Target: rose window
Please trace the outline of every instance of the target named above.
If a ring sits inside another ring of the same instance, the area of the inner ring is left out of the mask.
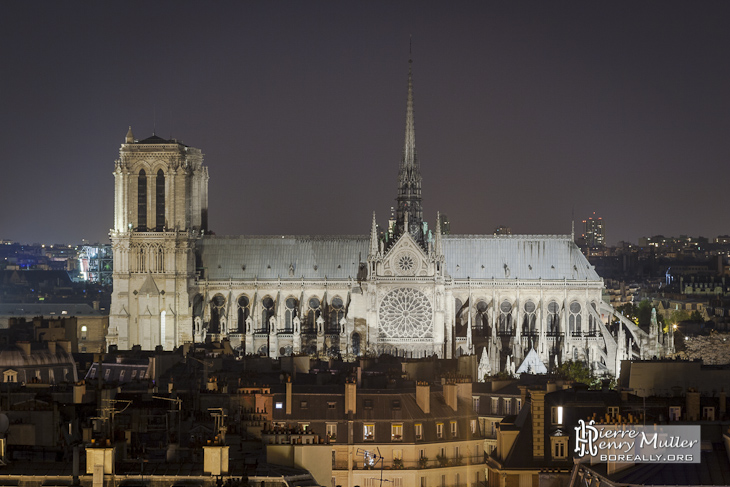
[[[397,265],[398,269],[403,272],[408,272],[412,271],[415,265],[413,258],[409,255],[403,255],[398,258]]]
[[[433,314],[430,301],[422,292],[411,288],[400,288],[392,291],[385,296],[381,302],[379,312],[382,333],[385,337],[394,338],[419,338],[431,336]]]

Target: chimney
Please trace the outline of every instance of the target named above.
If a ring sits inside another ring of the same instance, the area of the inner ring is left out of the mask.
[[[91,303],[93,304],[93,308],[95,311],[99,311],[100,309],[100,302],[99,300],[95,300]]]
[[[538,390],[531,390],[531,409],[533,432],[533,459],[543,459],[545,456],[545,399],[546,391]]]
[[[528,387],[526,386],[519,385],[518,388],[520,391],[521,402],[523,405],[526,404],[527,395],[527,391]]]
[[[57,341],[57,346],[64,350],[67,354],[71,354],[71,342],[68,340],[61,340]]]
[[[54,341],[48,341],[47,344],[49,352],[51,355],[55,355],[56,353],[56,342]]]
[[[353,415],[356,414],[356,400],[357,384],[354,382],[345,382],[345,415],[352,413]]]
[[[292,388],[291,377],[287,377],[286,388],[285,411],[285,415],[292,415]]]
[[[696,421],[700,419],[700,393],[693,388],[687,390],[686,397],[686,421]]]
[[[31,353],[31,346],[30,342],[26,341],[20,341],[16,342],[17,346],[21,349],[26,356],[30,357]]]
[[[430,414],[430,385],[426,382],[418,382],[416,386],[416,398],[417,404],[422,411],[426,414]]]
[[[557,391],[557,385],[555,382],[549,381],[547,384],[547,393],[549,393]]]
[[[458,404],[457,385],[453,383],[449,383],[443,385],[443,393],[446,405],[456,412],[457,410]]]

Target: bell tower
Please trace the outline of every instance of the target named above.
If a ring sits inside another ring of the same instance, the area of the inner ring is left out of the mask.
[[[200,150],[185,145],[175,139],[167,140],[154,135],[143,140],[136,140],[130,128],[121,147],[114,167],[115,187],[114,226],[110,232],[114,258],[113,289],[107,343],[124,350],[138,344],[145,350],[151,350],[161,345],[166,351],[192,340],[192,322],[188,291],[195,278],[195,243],[207,230],[208,192],[208,173]]]

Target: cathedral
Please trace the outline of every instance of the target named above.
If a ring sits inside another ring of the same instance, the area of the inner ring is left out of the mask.
[[[171,350],[186,343],[225,339],[242,354],[336,356],[349,360],[362,355],[390,354],[407,357],[478,355],[480,376],[504,371],[548,369],[567,360],[581,360],[596,371],[618,375],[621,359],[661,357],[673,352],[673,337],[654,326],[647,332],[614,311],[602,298],[604,283],[575,244],[571,235],[447,235],[439,215],[431,231],[423,217],[420,170],[415,138],[412,65],[409,60],[404,147],[398,170],[397,204],[387,228],[381,231],[374,213],[368,234],[357,236],[216,236],[208,233],[208,171],[200,150],[155,135],[138,141],[129,129],[116,162],[114,226],[110,233],[114,257],[113,291],[107,345],[111,347]]]

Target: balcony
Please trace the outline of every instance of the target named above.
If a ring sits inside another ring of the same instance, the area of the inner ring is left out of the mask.
[[[423,458],[415,461],[408,461],[395,459],[383,461],[382,469],[387,470],[418,470],[439,468],[456,467],[483,464],[485,459],[481,456],[461,456],[457,457],[439,457],[436,459]],[[373,465],[366,464],[366,460],[362,457],[358,457],[353,463],[352,470],[379,470],[381,467],[380,461]],[[332,466],[333,470],[347,470],[347,460],[339,460],[334,462]]]

